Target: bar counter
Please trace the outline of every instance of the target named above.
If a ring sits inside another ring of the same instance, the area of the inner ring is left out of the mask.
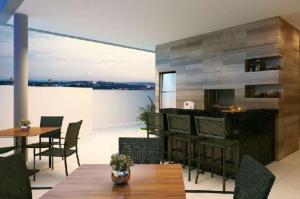
[[[265,165],[271,163],[275,158],[275,122],[278,110],[274,109],[262,109],[248,110],[241,112],[234,112],[236,113],[211,110],[199,110],[177,109],[160,109],[160,111],[164,116],[164,130],[168,130],[166,114],[172,114],[191,115],[191,127],[192,133],[196,135],[196,131],[194,119],[194,116],[224,117],[226,122],[226,129],[228,133],[228,138],[235,139],[239,141],[239,153],[240,161],[243,155],[249,155]],[[226,157],[230,157],[230,155]]]

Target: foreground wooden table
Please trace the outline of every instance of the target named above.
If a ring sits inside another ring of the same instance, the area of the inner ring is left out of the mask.
[[[185,193],[181,166],[176,164],[168,165],[158,165],[150,164],[148,165],[136,165],[131,168],[131,178],[127,185],[114,185],[111,180],[111,166],[105,165],[82,165],[70,175],[40,198],[43,199],[86,199],[142,199],[185,199]]]

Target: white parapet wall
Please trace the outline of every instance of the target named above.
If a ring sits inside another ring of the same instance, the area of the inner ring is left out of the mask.
[[[91,133],[95,129],[128,125],[137,123],[138,107],[143,106],[149,103],[148,96],[154,99],[154,91],[139,91],[117,90],[94,90],[87,88],[74,88],[52,87],[29,87],[29,101],[28,108],[29,118],[33,126],[39,126],[41,116],[46,115],[53,115],[64,116],[63,128],[61,129],[65,132],[69,122],[74,122],[79,120],[83,120],[83,125],[80,133],[82,138],[86,133]],[[0,129],[4,129],[13,127],[13,86],[0,86]],[[0,138],[0,146],[8,146],[12,144],[14,139]],[[37,141],[36,138],[30,138],[29,142]]]
[[[28,96],[29,98],[28,111],[29,119],[33,126],[39,126],[40,122],[40,117],[44,115],[60,116],[64,116],[62,131],[65,132],[67,128],[69,122],[75,122],[79,120],[83,120],[83,125],[81,130],[81,134],[86,133],[91,133],[93,128],[92,122],[93,113],[92,115],[93,95],[93,90],[84,88],[73,88],[51,87],[29,87],[29,92]],[[0,129],[10,128],[13,127],[13,86],[0,86]],[[8,139],[0,138],[0,146],[4,146],[9,145],[13,143],[12,139]]]
[[[137,107],[143,107],[150,102],[148,96],[152,99],[154,98],[154,90],[147,91],[143,91],[137,90],[139,91],[121,90],[94,90],[93,112],[93,125],[94,129],[113,127],[127,125],[136,124],[138,123],[137,118],[139,112]]]

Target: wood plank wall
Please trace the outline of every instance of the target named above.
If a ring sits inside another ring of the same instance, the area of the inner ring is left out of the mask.
[[[159,107],[160,95],[160,73],[172,71],[176,71],[176,104],[177,108],[182,108],[184,101],[191,100],[195,102],[197,109],[204,109],[204,89],[235,89],[235,104],[241,106],[246,109],[265,108],[279,108],[278,125],[276,140],[276,151],[277,159],[281,159],[294,151],[298,149],[299,121],[300,123],[299,108],[300,97],[299,58],[299,31],[279,17],[267,19],[210,33],[196,36],[156,46],[156,85],[158,85],[155,92],[156,96],[156,107]],[[245,72],[245,60],[253,58],[268,57],[270,56],[282,56],[283,62],[283,69],[279,70],[255,72]],[[281,98],[245,98],[245,85],[259,85],[261,84],[282,84],[283,93]]]

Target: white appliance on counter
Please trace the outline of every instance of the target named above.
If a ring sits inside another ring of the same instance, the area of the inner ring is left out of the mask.
[[[183,105],[183,108],[186,109],[195,109],[195,103],[192,101],[185,101]]]

